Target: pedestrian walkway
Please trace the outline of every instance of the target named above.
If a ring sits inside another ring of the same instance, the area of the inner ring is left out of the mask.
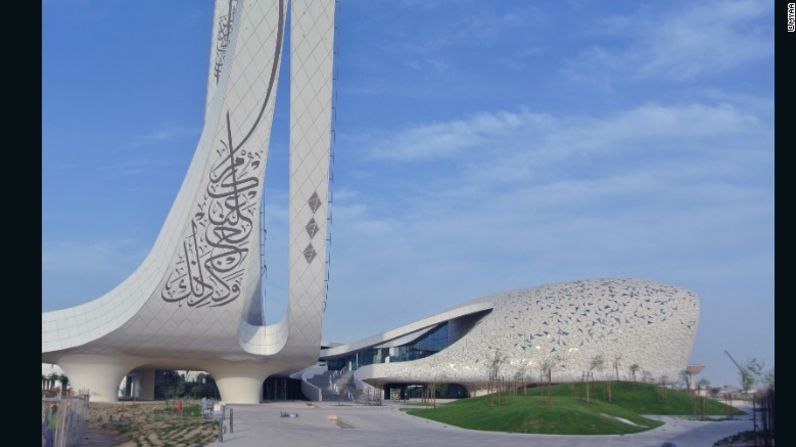
[[[101,447],[114,446],[122,444],[126,441],[126,438],[109,430],[105,430],[97,427],[92,427],[90,426],[82,436],[82,439],[77,443],[75,447]]]
[[[661,416],[654,417],[665,422],[664,426],[642,433],[626,435],[584,436],[560,435],[534,435],[477,431],[458,428],[405,414],[394,405],[377,406],[339,405],[331,403],[281,402],[256,405],[234,405],[234,433],[225,434],[223,443],[209,444],[216,447],[237,447],[262,446],[265,439],[271,445],[288,445],[294,447],[313,446],[362,446],[407,447],[421,445],[433,447],[451,446],[470,447],[481,447],[485,445],[551,447],[659,447],[666,441],[674,442],[678,447],[711,447],[716,440],[753,427],[750,419],[707,422]],[[299,414],[297,418],[281,418],[281,410]]]

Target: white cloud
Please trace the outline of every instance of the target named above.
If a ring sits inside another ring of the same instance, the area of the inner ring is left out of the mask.
[[[685,145],[692,146],[705,139],[742,134],[761,130],[761,124],[757,117],[746,113],[728,104],[710,105],[696,103],[680,105],[661,105],[652,103],[643,105],[611,115],[597,118],[583,117],[570,118],[562,122],[557,131],[545,137],[543,141],[543,151],[557,158],[577,153],[596,152],[602,154],[619,150],[632,143],[634,151],[677,150]]]
[[[546,13],[531,4],[514,5],[511,12],[499,13],[496,8],[484,7],[484,2],[456,0],[446,2],[412,1],[403,3],[409,13],[417,17],[421,15],[425,16],[414,20],[413,27],[418,27],[418,31],[410,33],[401,32],[395,36],[400,48],[413,55],[426,55],[434,54],[440,58],[456,49],[471,49],[475,46],[488,47],[503,41],[507,38],[516,39],[518,30],[525,30],[545,21]],[[446,20],[433,20],[434,14],[428,14],[427,10],[434,9],[444,4]]]
[[[610,49],[598,45],[584,49],[574,58],[568,61],[566,71],[576,79],[586,79],[601,84],[609,83],[615,76],[623,76],[630,79],[653,78],[681,81],[703,76],[711,76],[759,59],[771,58],[773,54],[773,34],[767,25],[771,14],[771,5],[767,2],[752,0],[741,0],[729,1],[722,0],[695,5],[689,2],[684,10],[659,13],[648,8],[642,8],[633,15],[615,17],[595,23],[596,33],[622,37],[631,43],[620,49]]]
[[[152,158],[139,156],[126,158],[100,168],[101,171],[105,172],[114,177],[139,176],[151,175],[152,171],[156,169],[175,165],[174,161],[161,158]]]
[[[524,110],[517,113],[511,112],[482,113],[464,119],[448,121],[410,127],[372,146],[371,157],[396,160],[423,160],[453,156],[465,149],[480,145],[506,134],[512,134],[529,126],[540,127],[549,122],[550,118],[544,115],[531,113]]]
[[[347,341],[412,321],[468,299],[506,289],[595,276],[639,276],[695,288],[708,307],[728,297],[735,286],[768,282],[771,265],[759,261],[773,257],[773,153],[770,123],[729,103],[646,104],[595,116],[562,116],[525,110],[483,113],[463,118],[410,127],[372,142],[370,169],[379,173],[381,181],[395,183],[383,169],[423,170],[444,159],[446,170],[429,169],[435,175],[415,178],[412,187],[373,191],[345,182],[345,171],[341,175],[348,200],[335,206],[330,295],[325,331]],[[355,308],[379,323],[376,327],[349,326],[345,314]],[[714,284],[719,273],[743,268],[744,277],[724,278],[721,288]]]
[[[484,174],[496,169],[493,173],[500,177],[508,175],[508,181],[515,177],[512,172],[517,173],[527,167],[537,167],[540,163],[564,159],[578,154],[582,156],[592,153],[604,154],[617,151],[632,143],[640,145],[637,150],[644,151],[661,146],[662,142],[673,143],[671,148],[676,149],[685,143],[692,144],[715,137],[744,134],[762,129],[759,119],[728,104],[709,105],[697,103],[678,105],[664,105],[649,103],[624,111],[601,117],[580,116],[561,118],[549,114],[531,112],[525,109],[515,112],[504,111],[478,114],[466,118],[409,127],[370,144],[370,156],[377,159],[419,162],[444,158],[461,158],[466,151],[472,156],[474,151],[484,151],[490,155],[490,164],[485,166],[479,162],[478,171]],[[506,158],[495,157],[495,152],[506,152]]]
[[[135,136],[131,140],[127,145],[129,147],[137,147],[148,146],[168,142],[176,141],[187,138],[198,138],[201,129],[194,126],[168,126],[158,129]]]
[[[42,268],[45,274],[54,273],[61,274],[65,273],[74,274],[79,277],[101,274],[116,273],[122,271],[131,272],[130,267],[135,267],[137,262],[141,261],[148,252],[148,248],[143,248],[135,241],[127,239],[83,242],[66,241],[49,244],[43,247],[42,260]]]

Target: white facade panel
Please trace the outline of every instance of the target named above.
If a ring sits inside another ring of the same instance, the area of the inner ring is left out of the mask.
[[[656,380],[677,381],[689,362],[699,320],[699,301],[694,292],[654,281],[632,279],[595,279],[556,284],[498,294],[474,301],[492,308],[470,331],[440,352],[418,360],[367,365],[356,370],[356,377],[371,384],[447,382],[457,383],[473,388],[487,384],[491,361],[498,354],[506,358],[499,371],[503,377],[512,378],[518,374],[538,380],[541,373],[541,366],[546,362],[553,362],[552,377],[555,382],[579,381],[590,368],[591,360],[600,355],[604,360],[604,370],[594,372],[596,380],[612,378],[631,379],[629,367],[636,363],[639,367],[637,380],[645,370]],[[323,355],[342,356],[347,350],[323,350]],[[369,344],[351,343],[359,350]]]

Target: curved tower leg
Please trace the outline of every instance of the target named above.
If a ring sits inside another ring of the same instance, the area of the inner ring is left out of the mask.
[[[116,402],[118,398],[118,389],[122,380],[128,372],[136,366],[134,361],[109,356],[95,355],[65,355],[59,361],[59,365],[69,378],[73,390],[77,392],[84,390],[89,390],[90,400],[97,402]]]
[[[222,399],[225,403],[240,404],[256,404],[261,403],[263,383],[267,377],[275,372],[274,368],[262,363],[242,362],[221,362],[206,368],[215,381]]]

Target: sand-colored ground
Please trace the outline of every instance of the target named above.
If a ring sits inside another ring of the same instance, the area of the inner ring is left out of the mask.
[[[118,446],[123,447],[154,446],[204,446],[218,437],[218,422],[201,417],[197,402],[184,402],[183,416],[177,415],[175,403],[162,402],[127,402],[109,404],[105,403],[91,403],[89,428],[80,447]]]

